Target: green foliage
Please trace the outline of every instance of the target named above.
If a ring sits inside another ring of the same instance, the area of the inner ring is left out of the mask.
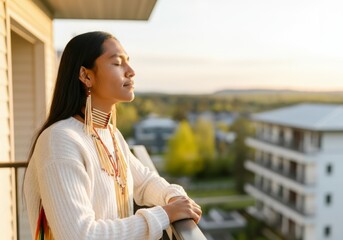
[[[233,189],[223,189],[219,190],[215,189],[207,190],[209,189],[202,189],[198,190],[187,190],[187,194],[191,197],[193,198],[206,197],[224,196],[232,196],[237,195],[237,192]],[[240,201],[239,203],[241,203]]]
[[[263,226],[264,228],[264,223],[258,220],[252,219],[250,219],[247,224],[246,229],[245,231],[248,237],[248,239],[257,239],[255,240],[261,239],[262,232]]]
[[[203,160],[203,162],[211,162],[214,160],[215,156],[215,140],[214,129],[211,123],[207,121],[199,119],[195,124],[194,129],[196,143],[198,147],[198,151],[200,156]]]
[[[216,128],[221,131],[224,132],[229,132],[229,127],[226,123],[220,122],[218,124],[217,122]]]
[[[246,233],[242,232],[240,232],[237,237],[236,239],[239,240],[247,240],[247,238]]]
[[[243,231],[240,231],[240,232],[236,234],[235,239],[239,239],[260,240],[266,240],[269,238],[264,237],[262,231],[266,226],[262,221],[256,219],[246,215],[247,214],[244,214],[247,220],[247,224]]]
[[[182,121],[187,119],[187,115],[188,111],[185,106],[175,106],[174,109],[172,117],[173,119],[178,121]]]
[[[168,145],[168,150],[165,156],[166,162],[166,171],[170,174],[174,176],[193,176],[197,173],[202,169],[203,165],[199,157],[198,150],[195,137],[193,132],[188,122],[182,121],[173,137],[169,140]]]
[[[154,108],[154,102],[150,99],[146,99],[146,100],[141,102],[143,103],[139,106],[140,110],[142,116],[145,116],[149,114],[149,113],[153,113],[155,109]]]
[[[249,154],[249,148],[245,145],[245,140],[252,132],[252,128],[247,120],[243,118],[238,118],[231,127],[231,130],[236,133],[236,138],[231,148],[234,160],[234,164],[233,169],[234,177],[236,181],[236,190],[241,193],[244,193],[244,184],[246,181],[248,175],[246,169],[245,171],[244,163],[247,158]]]
[[[235,161],[233,154],[226,154],[228,155],[218,157],[215,161],[211,168],[214,177],[215,176],[232,176],[233,172],[233,168]]]
[[[117,108],[117,126],[120,130],[124,137],[128,137],[133,136],[133,128],[134,124],[138,121],[138,114],[136,108],[132,105],[121,103],[116,106]]]
[[[288,105],[304,102],[339,103],[343,104],[343,94],[339,93],[312,93],[290,92],[271,92],[262,94],[254,93],[219,95],[179,95],[157,94],[145,93],[147,94],[138,94],[133,102],[128,104],[134,106],[140,118],[144,117],[150,113],[155,113],[161,116],[171,116],[178,120],[184,120],[188,112],[214,111],[213,112],[227,111],[246,112],[250,113],[263,111],[281,107]]]

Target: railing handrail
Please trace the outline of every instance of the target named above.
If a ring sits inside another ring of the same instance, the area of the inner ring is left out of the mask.
[[[174,236],[177,240],[205,240],[207,239],[198,226],[192,219],[184,219],[178,221],[171,224],[172,231]],[[136,145],[132,147],[132,151],[143,164],[144,165],[148,165],[149,169],[158,173],[146,149],[143,145]]]
[[[207,239],[194,221],[190,219],[186,219],[182,220],[172,223],[172,230],[174,235],[177,240],[205,240]]]
[[[0,162],[0,168],[23,168],[27,167],[28,163],[29,162]]]

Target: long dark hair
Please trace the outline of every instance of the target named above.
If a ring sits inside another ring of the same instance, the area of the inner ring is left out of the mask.
[[[104,51],[103,46],[104,41],[110,38],[117,39],[110,34],[105,32],[96,31],[82,34],[75,37],[69,41],[64,50],[61,59],[58,71],[57,78],[52,101],[48,117],[44,124],[38,131],[35,137],[29,154],[28,161],[29,162],[33,153],[38,139],[42,132],[53,124],[61,120],[66,119],[78,113],[85,104],[86,98],[86,93],[84,84],[79,79],[79,75],[81,66],[90,69],[94,67],[95,61]]]

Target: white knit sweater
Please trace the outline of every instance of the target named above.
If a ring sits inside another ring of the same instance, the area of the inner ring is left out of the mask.
[[[70,117],[54,124],[43,132],[38,139],[34,152],[27,170],[24,185],[24,190],[32,235],[34,238],[39,212],[39,204],[41,199],[49,225],[56,240],[94,239],[98,240],[115,239],[157,239],[161,238],[163,230],[167,228],[169,224],[168,216],[162,207],[174,196],[187,195],[180,186],[170,184],[156,174],[150,171],[140,163],[130,151],[127,144],[118,130],[114,133],[118,144],[129,167],[128,176],[128,185],[131,205],[134,199],[138,205],[156,206],[151,208],[138,210],[134,215],[124,219],[117,219],[117,209],[113,178],[101,170],[95,146],[90,136],[84,135],[83,124],[74,118]],[[101,138],[111,152],[114,150],[111,136],[108,129],[97,129]]]

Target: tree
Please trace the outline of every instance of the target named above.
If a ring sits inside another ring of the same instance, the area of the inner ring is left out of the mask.
[[[168,149],[165,156],[166,162],[166,171],[170,174],[174,176],[188,176],[192,177],[202,169],[202,164],[199,157],[198,150],[194,134],[188,122],[183,120],[179,125],[179,126],[172,138],[168,142]]]
[[[175,105],[174,110],[172,114],[172,118],[177,121],[181,121],[187,119],[187,115],[188,111],[186,108],[187,107],[181,106],[176,106]]]
[[[214,128],[211,122],[204,120],[200,119],[196,121],[194,128],[196,143],[198,147],[198,152],[201,159],[205,166],[205,170],[211,168],[213,164],[213,162],[215,158],[215,139]]]
[[[133,135],[133,131],[134,129],[133,127],[135,123],[139,120],[136,108],[134,106],[121,103],[117,105],[117,116],[116,120],[117,122],[117,126],[120,130],[124,137],[128,137]]]
[[[245,143],[245,139],[250,135],[252,130],[248,121],[240,116],[234,123],[231,127],[231,130],[236,133],[236,138],[231,148],[231,152],[233,155],[234,161],[233,172],[235,180],[236,186],[236,191],[243,193],[244,191],[244,185],[246,181],[247,177],[247,171],[245,170],[244,163],[247,158],[249,154],[249,149]]]

